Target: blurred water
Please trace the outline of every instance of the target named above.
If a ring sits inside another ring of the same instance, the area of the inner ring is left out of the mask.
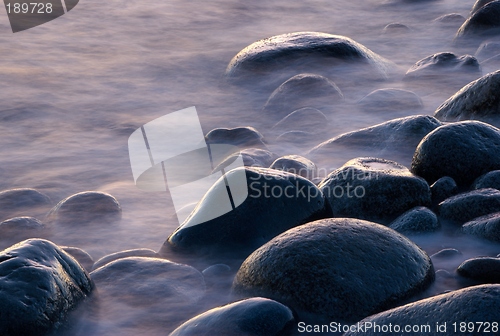
[[[124,209],[120,224],[89,227],[61,227],[54,230],[52,239],[55,243],[82,247],[96,259],[113,252],[138,247],[158,249],[177,224],[169,194],[144,192],[134,187],[127,149],[127,137],[138,127],[162,115],[196,105],[205,133],[216,127],[254,126],[268,137],[271,149],[278,154],[292,154],[295,150],[272,142],[275,136],[269,129],[274,125],[259,112],[270,93],[255,83],[256,91],[228,87],[223,78],[226,66],[236,53],[254,41],[278,34],[300,31],[316,31],[347,36],[394,62],[396,75],[387,82],[358,81],[351,87],[339,86],[345,95],[345,103],[327,116],[332,124],[327,138],[349,131],[413,113],[408,111],[365,113],[353,104],[374,89],[393,87],[412,89],[425,102],[421,114],[432,114],[434,109],[465,83],[451,82],[408,87],[400,81],[407,69],[418,60],[433,53],[448,51],[473,54],[476,50],[459,50],[450,45],[457,26],[446,27],[432,22],[443,14],[458,13],[466,17],[474,1],[455,0],[425,1],[413,4],[402,1],[350,0],[261,1],[225,0],[166,1],[82,0],[71,12],[54,21],[22,33],[12,34],[3,8],[0,14],[0,50],[3,56],[0,62],[0,124],[1,172],[0,189],[32,187],[48,194],[55,203],[78,191],[99,190],[115,195]],[[445,236],[442,241],[421,244],[433,252],[444,245],[459,248],[469,245]],[[385,25],[396,22],[409,26],[411,31],[404,34],[381,34]],[[345,152],[345,157],[331,158],[331,169],[352,158]],[[315,145],[327,139],[319,137]]]

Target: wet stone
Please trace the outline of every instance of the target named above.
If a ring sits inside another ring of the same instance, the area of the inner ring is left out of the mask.
[[[487,173],[484,175],[477,178],[474,182],[472,186],[473,189],[492,188],[500,190],[500,170],[496,170]]]
[[[481,257],[465,260],[457,269],[457,273],[464,277],[484,283],[500,283],[500,258]]]
[[[389,226],[392,229],[400,233],[405,234],[415,234],[432,232],[436,231],[440,229],[440,223],[439,223],[436,215],[432,211],[425,207],[417,207],[407,211],[393,221]]]
[[[496,242],[500,242],[500,213],[498,212],[482,216],[474,219],[466,223],[462,226],[461,231],[466,234],[474,236]]]
[[[149,257],[154,258],[159,256],[154,250],[143,248],[139,248],[137,249],[133,249],[121,251],[107,255],[97,260],[92,266],[92,270],[95,270],[111,262],[122,258],[131,257]]]
[[[432,201],[435,206],[440,203],[446,199],[452,197],[458,193],[458,188],[456,182],[450,177],[446,176],[441,178],[440,178],[430,186],[431,191],[432,195]]]
[[[301,156],[297,155],[289,155],[278,158],[273,163],[269,168],[284,171],[296,174],[308,179],[311,180],[317,175],[317,168],[315,164],[311,161]]]
[[[300,321],[333,321],[351,323],[370,315],[398,305],[407,298],[426,288],[434,280],[434,270],[428,255],[402,235],[384,226],[361,220],[349,218],[335,218],[315,221],[287,231],[272,240],[251,254],[242,264],[233,282],[233,293],[238,296],[262,296],[277,300],[287,305],[296,311]]]
[[[486,37],[491,36],[496,36],[500,34],[500,23],[498,19],[500,15],[500,1],[493,1],[481,7],[470,16],[459,29],[455,37],[455,42],[462,44],[468,43],[477,45],[479,43]]]
[[[77,247],[64,246],[60,246],[60,248],[73,257],[86,271],[90,272],[94,263],[94,261],[91,255],[82,249]]]
[[[469,186],[478,177],[492,170],[500,169],[500,130],[483,122],[475,121],[466,121],[444,125],[437,128],[422,139],[414,154],[411,167],[413,173],[426,179],[430,185],[442,177],[449,176],[455,180],[458,186]]]
[[[454,221],[461,224],[479,217],[493,213],[500,212],[500,191],[495,189],[480,189],[456,195],[444,201],[439,204],[439,214],[442,218]]]

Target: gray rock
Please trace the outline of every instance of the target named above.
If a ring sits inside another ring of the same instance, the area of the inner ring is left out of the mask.
[[[400,326],[402,330],[393,329],[382,334],[390,336],[402,335],[404,326],[419,326],[420,330],[413,332],[404,332],[404,335],[414,336],[433,335],[454,336],[458,334],[476,336],[484,335],[485,325],[491,330],[492,323],[498,323],[500,307],[500,285],[481,285],[454,291],[398,307],[364,319],[360,323],[366,326],[376,324],[380,326]],[[358,335],[369,336],[381,335],[380,330],[372,328],[367,330],[349,331],[343,335],[348,336]],[[461,322],[474,323],[474,331],[460,332]],[[478,328],[479,323],[482,323],[482,329]],[[456,331],[452,323],[456,323]],[[441,329],[437,330],[438,325]],[[446,327],[442,326],[446,323]]]
[[[498,18],[500,15],[500,1],[496,1],[493,1],[483,6],[471,15],[458,30],[455,37],[455,41],[462,43],[468,43],[478,45],[485,37],[500,34],[500,22]]]
[[[28,239],[0,252],[0,334],[4,336],[31,335],[44,335],[63,326],[68,315],[78,305],[90,295],[93,289],[93,284],[85,270],[69,255],[56,245],[46,240],[38,239]]]
[[[131,257],[150,257],[154,258],[159,256],[154,250],[143,248],[139,248],[137,249],[133,249],[121,251],[107,255],[97,260],[92,266],[92,270],[95,270],[111,262],[122,258]]]
[[[406,211],[418,206],[430,206],[431,198],[430,189],[427,183],[422,179],[413,175],[407,168],[389,160],[373,158],[357,158],[347,162],[340,168],[332,172],[320,183],[319,187],[329,202],[334,217],[350,217],[369,220],[384,223],[388,223]]]
[[[61,201],[51,210],[47,216],[49,220],[59,223],[76,224],[83,224],[93,222],[101,223],[111,221],[115,221],[121,218],[121,206],[113,196],[106,193],[94,191],[87,191],[72,195]]]
[[[491,241],[500,242],[500,213],[497,212],[476,218],[464,224],[461,229],[463,233],[486,239]]]
[[[436,119],[429,116],[411,116],[392,120],[366,128],[342,134],[336,137],[330,139],[316,146],[309,151],[314,160],[319,162],[323,156],[333,157],[342,153],[348,151],[351,157],[356,156],[376,156],[410,163],[415,149],[424,136],[442,124]]]
[[[439,120],[449,122],[467,120],[481,120],[493,123],[497,123],[500,116],[500,95],[496,94],[500,91],[500,70],[488,74],[468,84],[447,100],[436,109],[434,116]]]
[[[298,131],[315,132],[315,133],[324,131],[328,128],[329,122],[326,116],[320,111],[314,108],[309,107],[305,107],[297,110],[291,113],[285,117],[273,126],[273,130],[278,131]]]
[[[60,248],[73,257],[86,271],[90,272],[94,263],[94,261],[91,255],[82,249],[78,248],[79,247],[60,246]]]
[[[300,320],[309,319],[322,320],[353,323],[371,314],[391,308],[424,289],[431,283],[434,277],[434,269],[427,254],[406,238],[393,230],[377,224],[357,219],[337,218],[315,221],[290,230],[275,238],[254,252],[244,261],[235,278],[232,291],[237,295],[246,296],[262,296],[277,300],[287,305],[296,311]]]
[[[480,189],[456,195],[444,201],[439,204],[439,213],[442,218],[454,221],[460,223],[464,223],[473,219],[496,212],[500,212],[500,191],[495,189]]]
[[[500,42],[498,41],[486,41],[481,44],[478,48],[475,54],[476,58],[482,60],[486,60],[490,58],[500,54]]]
[[[464,22],[466,20],[464,16],[460,14],[456,13],[449,13],[451,14],[446,14],[439,17],[433,20],[433,22],[437,23],[444,26],[451,27],[456,27],[457,30]]]
[[[472,15],[487,4],[492,2],[495,0],[477,0],[474,4],[471,10],[471,12],[470,14]]]
[[[492,170],[500,169],[500,130],[490,125],[477,121],[466,121],[444,125],[437,128],[422,139],[414,154],[411,167],[413,173],[426,179],[428,183],[432,184],[440,178],[446,176],[453,178],[459,186],[468,186],[478,177]]]
[[[51,202],[50,198],[46,195],[34,189],[26,188],[20,188],[18,189],[13,189],[0,192],[0,209],[24,208],[38,206],[42,206],[49,205]]]
[[[189,320],[180,326],[169,335],[172,336],[210,336],[214,335],[225,336],[231,336],[235,335],[246,336],[265,336],[282,335],[287,330],[291,329],[294,319],[292,311],[287,307],[278,302],[263,298],[251,298],[212,309]]]
[[[465,260],[457,269],[457,273],[464,277],[478,281],[482,283],[500,283],[500,258],[482,257]]]
[[[281,118],[298,109],[306,107],[310,107],[320,109],[324,109],[344,99],[343,95],[338,87],[327,78],[319,75],[311,74],[298,74],[287,80],[276,89],[271,95],[267,101],[263,109],[263,113],[269,118],[273,118],[277,117]]]
[[[272,76],[273,82],[280,81],[300,73],[315,73],[323,75],[339,69],[342,73],[342,77],[347,77],[346,72],[350,74],[358,73],[366,79],[371,76],[378,79],[386,78],[393,64],[364,46],[347,37],[316,32],[297,32],[275,36],[258,41],[241,50],[231,61],[226,70],[226,76],[233,81],[239,79],[246,83],[250,79],[264,76],[268,79]],[[348,64],[355,65],[348,69]],[[259,80],[260,86],[265,81]]]
[[[221,255],[228,252],[232,258],[240,257],[244,258],[256,248],[288,229],[328,215],[324,198],[320,190],[310,181],[298,175],[266,168],[253,168],[247,167],[244,171],[247,181],[245,188],[248,192],[246,199],[238,199],[243,190],[239,190],[239,195],[233,194],[235,204],[241,204],[232,210],[218,217],[205,221],[206,214],[221,206],[221,196],[226,195],[226,186],[224,180],[220,179],[204,197],[198,206],[186,220],[167,240],[160,251],[160,255],[167,255],[167,251],[172,248],[176,251],[194,251],[199,254],[210,254]],[[237,168],[227,173],[225,178],[229,181],[242,172],[242,168]]]
[[[432,197],[432,202],[436,205],[449,198],[457,194],[458,192],[458,188],[456,182],[450,177],[447,176],[440,178],[430,186]]]
[[[405,34],[411,31],[411,30],[408,26],[401,23],[391,23],[387,25],[386,25],[382,31],[383,34],[397,35],[401,34]]]
[[[236,146],[240,148],[247,148],[251,147],[267,149],[263,135],[254,128],[252,127],[236,127],[234,128],[217,128],[212,130],[205,135],[205,137],[207,144],[225,144],[232,145]]]
[[[416,207],[404,213],[392,222],[389,227],[394,230],[400,233],[405,234],[416,234],[420,233],[433,232],[439,230],[441,226],[438,221],[437,217],[432,211],[425,207]]]
[[[473,190],[474,189],[491,188],[500,190],[500,170],[495,170],[490,172],[489,172],[477,178],[472,185]]]
[[[277,155],[267,150],[255,148],[245,148],[238,153],[234,153],[230,155],[220,163],[214,169],[215,172],[221,170],[221,167],[226,167],[235,160],[238,155],[241,155],[243,160],[244,165],[250,167],[269,167],[272,163],[277,157]]]
[[[422,100],[416,94],[411,91],[400,89],[388,88],[386,89],[379,89],[372,92],[360,100],[358,103],[364,110],[385,112],[390,111],[413,110],[422,109],[423,105]]]
[[[45,226],[42,222],[35,218],[31,217],[14,217],[1,222],[0,225],[0,239],[13,238],[18,239],[16,238],[25,237],[18,240],[19,241],[24,240],[30,238],[39,238],[38,235],[42,236],[45,230]]]
[[[317,168],[315,164],[311,161],[301,156],[297,155],[287,155],[277,159],[271,164],[270,168],[296,174],[308,179],[311,180],[317,175]]]

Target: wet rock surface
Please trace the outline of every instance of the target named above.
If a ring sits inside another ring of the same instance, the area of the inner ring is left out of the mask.
[[[440,178],[430,186],[431,191],[432,195],[432,200],[434,206],[449,198],[457,194],[459,191],[456,182],[450,177],[446,176],[441,178]]]
[[[14,335],[44,335],[63,326],[70,311],[74,309],[91,294],[94,286],[87,273],[72,257],[50,241],[39,239],[28,239],[0,252],[0,334],[7,336]]]
[[[392,229],[400,233],[405,234],[415,234],[432,232],[436,231],[440,229],[440,225],[438,221],[437,216],[429,209],[425,207],[417,207],[404,213],[393,221],[389,226]]]
[[[433,329],[426,331],[419,330],[415,332],[404,333],[408,335],[421,335],[425,333],[436,331],[436,326],[447,322],[447,328],[438,331],[439,335],[451,336],[458,334],[453,328],[453,323],[459,323],[464,321],[476,323],[480,322],[489,324],[491,329],[491,324],[498,321],[498,312],[500,308],[500,285],[481,285],[454,291],[405,305],[364,319],[360,323],[364,324],[375,323],[379,325],[422,326],[428,326]],[[345,333],[346,336],[361,335],[381,335],[375,329],[349,332]],[[401,335],[401,331],[398,332],[392,331],[383,334],[390,335]],[[482,335],[482,332],[470,332],[469,335]]]
[[[305,107],[292,112],[277,123],[273,127],[273,131],[298,131],[319,132],[324,131],[328,128],[329,122],[326,116],[320,110],[313,108],[309,107]]]
[[[492,1],[481,7],[470,16],[458,30],[455,39],[457,43],[462,43],[466,42],[471,43],[475,40],[476,43],[486,36],[499,35],[500,33],[500,22],[497,21],[500,14],[500,1]]]
[[[473,189],[491,188],[498,189],[500,190],[500,170],[496,170],[487,173],[484,175],[477,178],[474,182],[472,186]]]
[[[462,224],[473,219],[496,212],[500,212],[500,191],[495,189],[479,189],[454,196],[444,201],[439,204],[439,213],[442,218],[454,221]]]
[[[496,242],[500,242],[500,213],[496,212],[483,216],[479,217],[467,222],[463,225],[461,229],[463,233],[490,240]]]
[[[393,307],[405,299],[422,290],[432,282],[434,275],[432,264],[428,256],[414,244],[403,236],[388,228],[374,223],[355,219],[338,218],[320,220],[292,229],[275,238],[254,252],[244,261],[235,278],[232,291],[239,296],[262,296],[277,300],[296,310],[301,321],[309,319],[334,321],[353,322],[374,313]]]
[[[483,122],[475,121],[465,121],[441,126],[424,137],[418,146],[413,157],[411,168],[413,173],[426,179],[428,183],[432,184],[440,178],[446,176],[453,178],[459,186],[468,186],[478,177],[490,171],[500,169],[500,130]]]
[[[251,336],[263,336],[284,335],[284,332],[291,330],[294,319],[292,311],[287,307],[278,302],[263,298],[251,298],[212,309],[189,320],[180,326],[169,335],[172,336],[184,336],[213,335],[230,336],[234,335]]]
[[[387,224],[406,211],[418,206],[429,206],[431,201],[431,195],[429,186],[423,179],[415,176],[405,167],[392,161],[375,158],[359,158],[346,162],[344,166],[330,173],[318,186],[329,202],[334,217],[350,217],[369,220]]]
[[[470,75],[465,78],[467,84],[467,79],[472,80],[480,76],[481,74],[480,64],[474,56],[468,55],[458,56],[449,52],[442,52],[428,56],[420,60],[411,67],[407,72],[403,80],[435,80],[433,81],[443,80],[443,76]]]
[[[478,281],[481,283],[500,283],[500,258],[482,257],[480,258],[475,258],[464,261],[457,269],[457,273],[464,277]]]

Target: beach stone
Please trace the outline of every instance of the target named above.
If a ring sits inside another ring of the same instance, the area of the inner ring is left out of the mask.
[[[289,308],[278,302],[268,299],[256,297],[228,304],[224,306],[212,309],[189,320],[180,326],[169,335],[172,336],[209,336],[213,335],[228,336],[236,335],[247,336],[263,336],[284,335],[284,331],[291,330],[294,322],[294,317],[292,312]]]
[[[63,326],[67,315],[90,295],[94,287],[86,271],[68,254],[56,245],[49,241],[41,239],[29,239],[12,246],[0,253],[0,334],[4,336],[31,335],[44,335]]]
[[[165,255],[170,248],[180,252],[191,251],[197,254],[214,255],[223,256],[226,252],[233,258],[239,257],[244,258],[254,250],[277,235],[291,228],[313,220],[326,217],[329,213],[326,208],[326,203],[322,193],[312,182],[298,175],[267,168],[257,168],[245,167],[244,171],[247,181],[245,188],[249,192],[245,199],[237,200],[241,195],[232,193],[236,203],[241,204],[229,212],[205,222],[206,214],[210,213],[212,208],[221,206],[221,193],[226,193],[226,186],[224,180],[220,179],[207,193],[188,219],[171,234],[160,251],[160,255]],[[226,180],[231,181],[236,174],[241,174],[243,168],[238,168],[227,172]],[[243,189],[237,192],[244,195]]]
[[[447,199],[439,204],[439,213],[442,218],[461,223],[464,223],[476,218],[496,212],[500,212],[500,191],[495,189],[486,188],[471,191],[457,195]]]
[[[481,44],[478,48],[475,54],[476,58],[482,60],[486,60],[490,58],[500,54],[500,41],[488,41],[481,43]]]
[[[434,116],[439,120],[448,122],[474,119],[475,120],[481,120],[494,123],[498,121],[500,114],[500,95],[496,94],[500,91],[500,70],[488,74],[472,82],[465,86],[454,95],[447,100],[436,109]]]
[[[82,249],[77,247],[64,246],[60,246],[60,248],[73,257],[86,271],[90,272],[94,263],[94,261],[91,255]]]
[[[236,146],[240,148],[249,148],[253,147],[266,149],[267,148],[265,144],[264,136],[253,127],[236,127],[234,128],[217,128],[212,130],[205,135],[205,137],[207,144],[225,144],[232,145]]]
[[[170,331],[163,321],[168,321],[168,326],[174,326],[182,323],[186,315],[196,314],[197,307],[205,294],[205,284],[202,274],[191,266],[175,263],[165,259],[144,257],[126,257],[111,262],[91,272],[90,275],[95,283],[99,295],[101,322],[119,330],[137,327],[134,322],[140,320],[141,324],[148,326],[148,330],[156,335],[153,331],[158,328],[166,334]],[[183,313],[179,317],[179,310]]]
[[[270,118],[277,117],[281,118],[298,109],[306,107],[310,107],[320,109],[324,109],[344,99],[343,94],[337,86],[327,78],[316,74],[298,74],[287,80],[276,89],[271,95],[263,108],[263,113]]]
[[[121,218],[121,207],[117,200],[111,195],[103,192],[93,191],[87,191],[72,195],[61,201],[52,209],[47,216],[51,220],[59,223],[76,224],[81,224],[93,222],[101,223],[111,221],[115,221]]]
[[[453,178],[459,186],[469,186],[478,177],[490,171],[500,169],[500,129],[479,121],[464,121],[440,126],[425,136],[416,148],[411,165],[411,170],[414,174],[423,177],[431,185],[440,178],[446,176]]]
[[[466,42],[477,44],[481,42],[481,37],[496,35],[500,35],[500,22],[498,18],[500,15],[500,1],[492,1],[481,7],[470,16],[459,29],[456,34],[455,39],[463,43],[466,38]]]
[[[214,171],[220,171],[222,168],[227,166],[231,163],[240,155],[242,156],[243,162],[245,166],[252,167],[269,167],[273,161],[277,159],[277,155],[269,151],[264,149],[254,148],[245,148],[239,152],[231,154],[214,168]]]
[[[458,188],[456,183],[451,177],[445,176],[440,178],[430,186],[432,196],[432,200],[433,204],[438,204],[447,199],[457,194],[458,194]]]
[[[432,232],[436,231],[440,229],[440,225],[438,221],[437,216],[429,209],[425,207],[416,207],[404,213],[393,221],[389,226],[392,229],[400,233],[405,234],[414,234]]]
[[[441,126],[441,122],[430,116],[419,115],[395,119],[369,127],[339,135],[320,144],[311,149],[309,153],[315,161],[319,161],[323,156],[334,157],[348,151],[351,156],[377,156],[410,163],[415,149],[420,142],[428,133]]]
[[[404,326],[429,326],[430,330],[405,333],[403,334],[414,336],[428,334],[436,335],[453,336],[457,335],[460,326],[460,322],[485,323],[494,323],[498,322],[500,306],[500,285],[481,285],[458,290],[435,296],[399,307],[368,317],[359,323],[363,325],[376,324],[380,326],[389,326],[389,324],[401,326],[401,330]],[[370,336],[380,335],[380,331],[373,329],[367,330],[349,331],[344,334],[346,336],[352,336],[359,335]],[[392,336],[401,335],[403,331],[396,332],[393,328],[392,332],[385,332],[382,334]],[[447,323],[447,328],[441,332],[436,332],[436,325],[442,325]],[[482,331],[477,332],[477,327],[475,332],[462,333],[465,335],[484,335]],[[457,324],[457,333],[453,327],[455,321]]]
[[[473,190],[474,189],[491,188],[500,190],[500,170],[495,170],[490,172],[489,172],[477,178],[472,185]]]
[[[426,57],[420,60],[411,67],[405,74],[404,80],[434,80],[432,81],[448,80],[450,76],[454,77],[465,74],[468,75],[465,82],[475,79],[481,75],[481,69],[479,63],[475,57],[470,55],[464,55],[459,57],[453,53],[447,52],[441,52]]]
[[[236,275],[233,285],[234,295],[249,296],[263,296],[282,302],[296,311],[300,321],[308,319],[353,323],[367,316],[393,307],[426,288],[434,280],[434,270],[431,262],[426,253],[406,238],[393,230],[378,224],[351,218],[330,218],[309,223],[289,230],[275,238],[254,252],[244,261]]]
[[[434,260],[447,260],[462,256],[462,254],[459,250],[452,248],[446,248],[432,255],[431,254],[431,259]]]
[[[51,201],[49,197],[35,189],[27,188],[19,188],[17,189],[11,189],[0,192],[0,214],[4,217],[1,219],[8,219],[9,217],[20,216],[26,216],[26,210],[49,207],[51,203]]]
[[[365,78],[373,77],[379,79],[386,79],[394,64],[348,37],[317,32],[296,32],[275,36],[257,41],[240,51],[230,62],[226,70],[226,77],[233,81],[244,82],[264,76],[268,78],[273,77],[272,82],[282,81],[285,75],[287,79],[298,73],[313,73],[324,75],[337,69],[341,70],[342,77],[347,78],[346,71],[352,76],[357,72]],[[264,80],[259,80],[259,85],[263,84]],[[348,65],[355,65],[349,69]]]
[[[320,132],[324,131],[328,128],[329,122],[327,118],[320,110],[313,108],[309,107],[305,107],[292,112],[274,125],[272,129],[276,131],[295,131]]]
[[[307,179],[312,180],[317,174],[317,167],[313,162],[308,159],[298,155],[287,155],[277,159],[271,164],[270,168],[296,174],[301,176]]]
[[[384,89],[379,89],[370,93],[359,101],[358,103],[364,110],[385,112],[390,111],[412,110],[423,109],[423,102],[416,94],[411,91],[401,89],[389,88]]]
[[[143,248],[139,248],[137,249],[132,249],[121,251],[115,253],[109,254],[97,260],[92,266],[92,270],[95,270],[111,262],[122,258],[131,257],[148,257],[155,258],[159,256],[154,250]]]
[[[492,2],[495,0],[477,0],[474,4],[471,10],[471,15],[473,14],[483,7],[487,4]]]
[[[410,32],[411,32],[411,30],[408,26],[401,23],[390,23],[385,26],[382,31],[383,34],[392,34],[390,35],[397,34],[404,34]]]
[[[357,158],[347,162],[343,166],[329,174],[318,186],[324,194],[330,205],[334,217],[349,217],[369,220],[387,224],[403,213],[417,206],[429,206],[431,201],[431,195],[429,186],[423,179],[413,175],[407,168],[393,161],[376,158]]]
[[[462,276],[471,279],[478,281],[482,283],[500,283],[500,258],[482,257],[465,260],[457,269],[457,273]]]
[[[474,219],[464,224],[461,229],[463,233],[486,239],[496,242],[500,242],[500,212],[497,212],[482,216]]]
[[[458,13],[450,13],[441,16],[433,20],[433,22],[438,23],[445,26],[451,26],[455,27],[455,25],[457,29],[465,22],[466,18],[462,15]]]
[[[30,238],[36,238],[33,236],[43,235],[45,228],[44,224],[36,218],[32,217],[14,217],[1,222],[0,225],[0,239],[12,238],[16,238],[25,237],[17,241],[24,240]]]

